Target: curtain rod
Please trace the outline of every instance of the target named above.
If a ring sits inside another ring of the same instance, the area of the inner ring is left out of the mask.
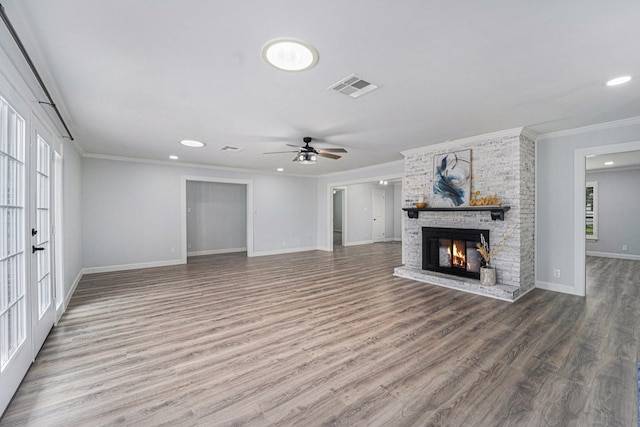
[[[22,42],[15,30],[8,17],[2,4],[0,4],[0,16],[19,49],[48,100],[48,102],[40,102],[40,104],[45,104],[51,106],[54,110],[68,135],[68,138],[73,141],[74,139],[51,96],[39,74],[35,67]]]

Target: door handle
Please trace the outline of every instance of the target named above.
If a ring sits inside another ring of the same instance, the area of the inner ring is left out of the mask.
[[[32,246],[32,253],[35,253],[37,251],[42,251],[46,249],[42,247],[37,247],[33,245]]]

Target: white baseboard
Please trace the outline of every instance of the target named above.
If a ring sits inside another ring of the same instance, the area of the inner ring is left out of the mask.
[[[246,252],[248,248],[244,247],[242,248],[237,248],[219,249],[213,250],[197,251],[193,251],[187,252],[187,256],[195,256],[210,255],[227,253]]]
[[[598,252],[592,251],[586,251],[586,255],[589,256],[600,257],[620,259],[633,260],[640,260],[640,255],[625,254],[617,253]]]
[[[133,264],[117,265],[98,267],[92,267],[84,268],[83,271],[84,274],[100,273],[130,270],[137,269],[158,267],[178,265],[184,264],[183,260],[177,259],[179,260],[155,261],[157,262],[139,263]]]
[[[264,251],[254,251],[253,257],[262,256],[275,255],[291,253],[311,251],[318,250],[323,250],[322,248],[316,246],[316,247],[291,248],[280,249],[276,250]]]
[[[574,286],[570,285],[539,281],[535,281],[535,287],[540,289],[552,291],[562,293],[574,295],[583,296]]]
[[[344,246],[354,246],[361,245],[372,244],[375,242],[372,240],[365,240],[365,241],[347,242],[346,242]]]
[[[57,324],[59,320],[65,312],[75,291],[81,280],[84,274],[84,270],[80,270],[67,294],[64,297],[62,306],[56,311],[56,318],[55,323]]]

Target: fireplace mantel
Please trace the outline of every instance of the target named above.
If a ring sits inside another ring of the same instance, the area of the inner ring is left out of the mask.
[[[407,212],[408,217],[414,219],[419,217],[419,212],[423,211],[452,212],[460,212],[462,211],[467,212],[490,211],[492,220],[504,220],[504,213],[510,209],[510,206],[478,206],[474,207],[436,207],[414,208],[401,208]]]

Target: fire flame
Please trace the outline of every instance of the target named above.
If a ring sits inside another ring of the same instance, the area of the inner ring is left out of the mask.
[[[466,259],[465,252],[460,250],[456,244],[456,242],[454,242],[453,247],[453,264],[456,266],[461,267],[465,267],[466,263]]]

